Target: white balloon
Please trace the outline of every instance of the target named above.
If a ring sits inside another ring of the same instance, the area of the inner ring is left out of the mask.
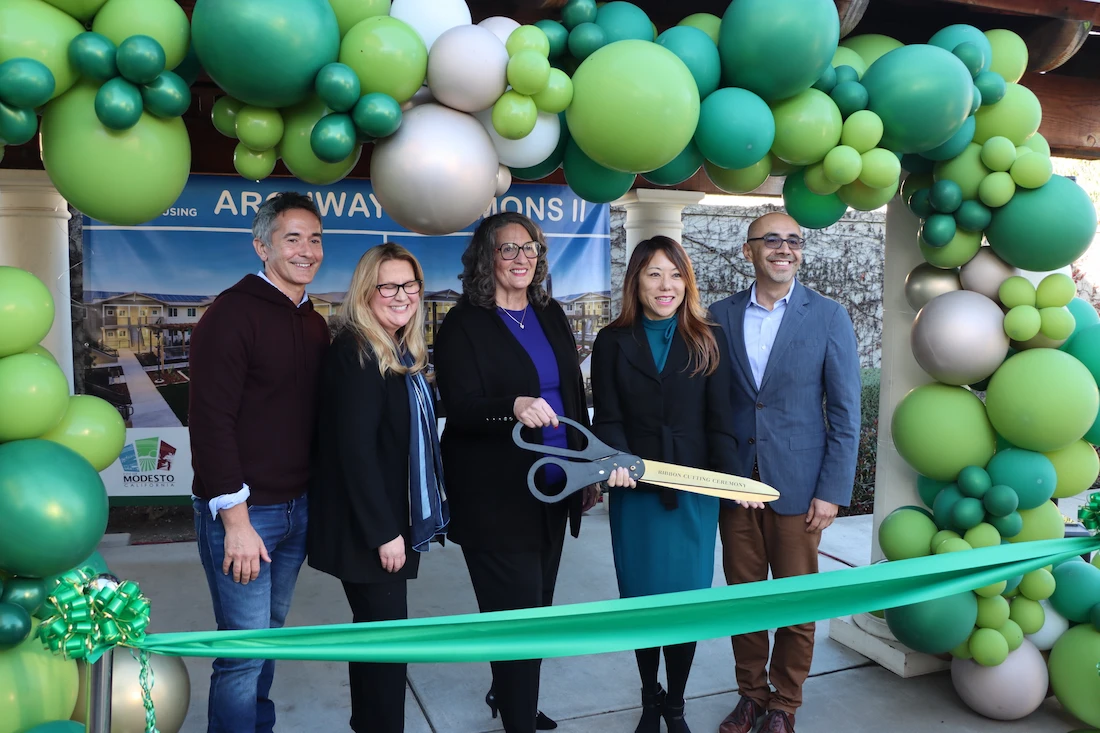
[[[405,113],[401,126],[395,134],[376,143],[372,156],[370,171],[374,192],[385,211],[400,225],[414,232],[436,235],[452,233],[461,230],[479,218],[492,202],[497,188],[499,165],[491,140],[482,125],[471,116],[437,104],[425,103]]]
[[[994,253],[990,247],[984,245],[974,257],[960,268],[959,278],[964,289],[980,293],[999,304],[999,289],[1001,284],[1010,277],[1016,274],[1016,269],[1006,263]]]
[[[515,20],[502,16],[492,16],[478,23],[478,25],[489,30],[500,39],[502,43],[506,43],[512,32],[522,25]]]
[[[438,37],[448,29],[458,26],[471,24],[472,18],[469,8],[464,0],[393,0],[390,10],[390,15],[410,25],[418,32],[429,51]]]
[[[1041,653],[1032,643],[1025,639],[1019,648],[1011,652],[1002,664],[991,667],[985,667],[969,659],[953,659],[951,665],[951,677],[955,690],[966,705],[979,714],[995,720],[1015,720],[1025,717],[1035,711],[1044,701],[1048,688],[1049,678],[1046,664]]]
[[[1052,649],[1055,643],[1069,628],[1069,621],[1059,614],[1048,600],[1044,599],[1039,601],[1045,612],[1043,627],[1037,632],[1024,637],[1030,641],[1041,651],[1048,651]]]
[[[477,112],[489,109],[506,90],[509,55],[505,45],[488,29],[473,25],[465,25],[449,29],[438,37],[430,52],[427,67],[427,82],[433,95],[439,102],[463,112]]]
[[[531,133],[517,141],[504,138],[497,133],[492,123],[492,109],[474,114],[489,134],[497,153],[501,164],[514,168],[528,168],[544,161],[554,152],[560,139],[561,131],[560,118],[555,114],[539,112],[536,124]]]
[[[498,169],[496,190],[495,195],[499,197],[505,195],[511,186],[512,180],[511,170],[506,165],[500,165]]]

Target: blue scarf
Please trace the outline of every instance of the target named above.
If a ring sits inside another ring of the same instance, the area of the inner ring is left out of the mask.
[[[409,398],[410,420],[409,494],[411,545],[416,552],[427,552],[432,541],[437,540],[442,544],[449,521],[449,511],[446,496],[438,435],[438,426],[432,393],[422,373],[406,373]],[[411,354],[402,354],[402,363],[409,368],[414,364]]]

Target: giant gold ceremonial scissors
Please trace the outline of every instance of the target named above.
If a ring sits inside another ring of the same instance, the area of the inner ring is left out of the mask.
[[[598,440],[591,432],[575,421],[559,416],[559,422],[574,428],[585,436],[588,444],[582,451],[527,442],[521,435],[524,425],[518,422],[513,429],[513,440],[521,448],[548,456],[541,458],[534,463],[528,474],[528,486],[535,498],[547,503],[559,502],[590,485],[605,482],[615,468],[626,467],[634,480],[671,489],[732,500],[756,502],[769,502],[779,498],[779,492],[766,484],[750,479],[717,472],[650,460],[617,450]],[[558,466],[566,476],[566,485],[559,493],[547,494],[536,485],[535,478],[537,470],[548,465]]]

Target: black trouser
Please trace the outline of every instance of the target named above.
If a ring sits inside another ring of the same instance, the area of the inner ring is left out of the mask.
[[[549,548],[541,551],[507,552],[462,549],[481,612],[501,611],[550,606],[552,602],[564,540],[565,526],[563,521],[559,530],[552,534]],[[502,662],[492,662],[493,687],[506,733],[534,733],[538,704],[540,659]]]
[[[406,692],[406,663],[356,663],[349,663],[349,672],[352,716],[349,727],[356,733],[402,733],[404,726],[404,712]],[[343,582],[344,590],[352,610],[354,623],[407,619],[407,605],[407,580],[396,580],[391,582],[370,584]]]

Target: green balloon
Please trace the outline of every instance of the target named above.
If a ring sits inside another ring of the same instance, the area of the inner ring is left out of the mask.
[[[984,143],[994,137],[999,136],[1007,138],[1014,145],[1023,145],[1026,140],[1038,130],[1042,117],[1042,111],[1039,101],[1032,91],[1020,84],[1009,84],[1002,99],[994,104],[983,92],[984,106],[975,114],[976,126],[974,141],[978,143]]]
[[[179,64],[180,65],[172,69],[189,87],[195,83],[202,74],[202,65],[199,61],[199,56],[195,51],[195,46],[190,46],[187,50],[187,54]]]
[[[5,0],[0,6],[0,63],[16,58],[29,58],[39,61],[49,69],[55,81],[54,98],[68,90],[77,80],[79,74],[69,59],[68,50],[70,43],[85,30],[77,20],[58,9],[38,0]]]
[[[511,32],[505,42],[506,49],[510,57],[514,56],[522,51],[533,51],[544,59],[548,59],[550,54],[550,46],[548,37],[535,25],[522,25]]]
[[[235,123],[235,137],[246,146],[255,151],[260,152],[274,148],[279,143],[283,136],[285,128],[285,123],[279,110],[252,106],[243,106],[237,111],[234,119]]]
[[[112,224],[134,226],[156,218],[176,201],[186,185],[190,171],[191,151],[187,130],[181,118],[163,119],[146,113],[125,135],[118,135],[98,122],[95,109],[96,88],[88,84],[80,84],[47,106],[43,115],[41,135],[43,164],[57,190],[75,207],[89,217]]]
[[[852,82],[858,82],[861,76],[861,72],[851,65],[844,64],[842,65],[834,65],[837,85]]]
[[[238,143],[235,148],[233,160],[235,169],[241,176],[249,180],[260,181],[272,174],[279,157],[274,148],[261,151],[252,150],[242,143]]]
[[[957,183],[949,179],[942,179],[935,182],[929,190],[929,199],[932,206],[935,210],[943,214],[952,214],[961,206],[963,197],[963,191]]]
[[[699,120],[694,139],[704,157],[721,168],[738,169],[749,167],[766,156],[775,139],[776,127],[772,112],[764,101],[754,93],[742,89],[726,88],[714,92],[702,102]]]
[[[954,217],[949,214],[936,213],[928,217],[922,226],[920,232],[920,239],[929,246],[938,248],[945,246],[956,236],[956,223]]]
[[[0,567],[13,574],[31,577],[46,577],[71,568],[91,553],[107,528],[108,498],[102,481],[92,465],[74,452],[51,441],[21,440],[0,445]],[[31,494],[37,499],[32,502],[25,501]]]
[[[882,148],[875,148],[862,154],[862,165],[859,180],[871,188],[883,189],[893,186],[896,192],[901,172],[900,161],[894,153]]]
[[[957,24],[946,27],[935,33],[929,41],[929,45],[940,47],[948,51],[954,51],[962,44],[969,44],[978,55],[978,71],[985,71],[989,69],[992,59],[992,49],[989,39],[978,28],[963,24]],[[972,75],[978,72],[971,71]],[[969,54],[965,50],[963,54]]]
[[[929,654],[945,654],[963,642],[969,637],[977,619],[977,598],[971,591],[956,594],[919,603],[886,610],[885,614],[887,625],[898,640],[912,649]]]
[[[950,49],[964,64],[973,77],[983,70],[983,66],[986,62],[986,58],[983,54],[982,49],[973,43],[968,41],[961,43],[953,49]]]
[[[1007,90],[1007,86],[1005,81],[999,74],[989,71],[984,71],[978,75],[974,81],[974,85],[981,98],[981,107],[987,107],[995,105],[1001,101],[1005,95]]]
[[[810,88],[830,64],[837,49],[840,35],[840,26],[835,4],[827,0],[776,3],[771,0],[739,0],[730,4],[722,18],[718,44],[722,59],[724,77],[728,85],[750,90],[770,102],[790,98]],[[774,53],[781,48],[783,53]]]
[[[96,13],[104,4],[107,0],[44,0],[76,19],[86,23],[91,20]]]
[[[227,96],[223,96],[215,100],[211,113],[212,123],[219,132],[228,137],[236,139],[236,118],[239,112],[244,106],[243,102]]]
[[[1028,59],[1028,50],[1026,44],[1020,36],[1011,31],[1003,29],[988,30],[984,34],[991,44],[992,52],[992,60],[987,69],[1000,75],[1008,82],[1017,82],[1025,72]]]
[[[532,98],[514,91],[510,90],[503,93],[493,106],[491,118],[494,129],[501,137],[511,140],[519,140],[531,133],[537,123],[538,109]]]
[[[887,36],[878,34],[863,34],[846,37],[840,42],[840,46],[856,51],[864,61],[868,68],[883,55],[895,49],[904,46],[901,42]]]
[[[798,171],[787,175],[783,188],[783,196],[784,206],[788,214],[803,227],[810,229],[822,229],[838,222],[847,210],[847,206],[836,194],[820,195],[813,193],[805,184],[803,171]]]
[[[929,264],[942,269],[951,269],[960,267],[970,261],[980,249],[982,244],[981,233],[968,232],[957,228],[955,235],[950,242],[941,247],[933,247],[918,237],[918,242],[922,255]]]
[[[1050,597],[1050,602],[1059,613],[1071,622],[1088,623],[1095,615],[1094,609],[1100,605],[1100,568],[1086,562],[1066,562],[1054,568],[1053,575],[1056,585]]]
[[[0,653],[0,687],[6,694],[0,696],[0,719],[4,726],[3,730],[19,732],[33,730],[35,726],[58,720],[64,720],[71,715],[77,700],[79,685],[79,675],[76,661],[51,652],[34,634],[37,624],[32,621],[31,632],[24,641],[13,649]]]
[[[0,265],[0,313],[5,314],[0,320],[0,358],[21,353],[32,348],[47,335],[52,325],[55,313],[54,301],[47,287],[33,273],[14,267]]]
[[[978,607],[978,614],[976,625],[981,629],[996,630],[1009,620],[1010,611],[1009,602],[1000,595],[985,597],[977,599]]]
[[[920,155],[914,154],[904,154],[902,157],[902,168],[912,174],[931,174],[934,167],[934,162]]]
[[[767,156],[751,166],[741,169],[725,169],[715,165],[709,161],[704,160],[704,169],[708,177],[718,188],[727,193],[748,193],[760,187],[767,179],[771,171],[771,158]]]
[[[567,109],[572,100],[573,94],[573,83],[569,76],[564,72],[558,69],[551,69],[547,84],[544,89],[531,97],[539,111],[554,114],[559,114]]]
[[[918,44],[903,47],[887,53],[872,64],[861,80],[870,97],[869,108],[881,116],[884,126],[884,134],[881,146],[900,153],[920,153],[944,144],[956,134],[971,113],[973,80],[962,62],[950,52],[935,46]]]
[[[953,181],[960,187],[963,201],[977,199],[980,184],[991,171],[981,162],[981,154],[982,146],[976,143],[971,143],[960,155],[953,159],[939,162],[935,165],[934,172],[935,181],[948,180]]]
[[[507,66],[507,81],[514,91],[520,94],[530,96],[538,93],[544,90],[549,82],[551,67],[546,57],[533,50],[521,50],[511,56]]]
[[[851,208],[862,211],[872,211],[884,206],[894,197],[899,187],[899,183],[896,179],[892,185],[882,188],[871,188],[861,181],[857,180],[849,184],[842,186],[837,192],[837,196]]]
[[[930,190],[926,188],[915,191],[908,199],[908,205],[911,211],[919,218],[925,219],[932,215],[935,211],[930,202]]]
[[[6,602],[0,602],[0,652],[4,652],[17,646],[27,639],[32,629],[32,622],[30,613],[23,607],[14,603]]]
[[[386,16],[374,16],[366,19],[351,29],[344,38],[340,47],[340,62],[352,68],[359,78],[363,95],[375,92],[385,93],[402,103],[410,99],[422,86],[425,78],[427,65],[427,49],[417,31],[399,19]]]
[[[922,501],[927,507],[932,508],[934,500],[941,490],[952,484],[939,481],[918,475],[916,484],[918,493]]]
[[[312,96],[314,79],[321,68],[343,56],[336,14],[326,0],[197,0],[192,15],[192,41],[203,67],[214,81],[231,96],[256,106],[281,107],[300,103]],[[363,24],[381,20],[408,27],[400,21],[385,16],[367,18],[345,35],[343,49],[361,65],[372,65],[378,60],[354,42],[349,45],[349,41]],[[387,74],[390,68],[379,66],[378,73]],[[423,82],[423,64],[416,88]],[[422,50],[424,42],[412,31]],[[361,69],[354,63],[349,63],[361,76]]]
[[[979,499],[965,496],[956,503],[950,512],[953,526],[962,531],[969,530],[982,522],[985,516],[984,507]]]
[[[570,188],[581,198],[594,203],[608,203],[621,197],[631,189],[636,178],[635,174],[613,170],[601,165],[587,156],[572,137],[566,147],[563,164],[565,179]]]
[[[953,481],[962,469],[970,465],[984,466],[993,455],[995,443],[994,432],[981,401],[973,393],[963,388],[934,383],[918,387],[907,394],[897,405],[891,424],[891,433],[900,456],[920,474],[939,481]]]
[[[812,87],[828,94],[838,84],[836,68],[829,66],[823,71],[821,76],[815,81]]]
[[[668,49],[648,41],[626,40],[601,48],[584,61],[573,76],[574,94],[566,115],[572,137],[587,156],[604,167],[627,173],[644,173],[661,167],[672,161],[691,141],[699,120],[700,103],[698,89],[688,68]]]
[[[676,25],[681,26],[692,27],[702,31],[717,45],[720,39],[720,34],[721,18],[715,15],[708,13],[697,13],[687,16]]]
[[[141,119],[144,109],[141,90],[123,77],[115,77],[101,86],[95,96],[94,107],[97,118],[104,126],[112,130],[121,131],[130,129]]]
[[[1019,496],[1010,485],[998,484],[991,487],[982,498],[985,509],[993,517],[1006,517],[1017,510],[1019,503]]]
[[[855,76],[851,76],[848,71],[844,71],[844,81],[858,81],[866,71],[868,66],[859,54],[852,50],[843,46],[839,46],[830,64],[838,70],[838,84],[841,79],[839,71],[842,66],[851,71]]]
[[[593,23],[597,20],[598,10],[595,0],[569,0],[563,9],[561,14],[563,26],[567,29],[571,30],[580,24],[588,22]]]
[[[694,140],[672,161],[661,168],[642,174],[643,179],[656,185],[669,186],[681,183],[689,179],[698,172],[704,161],[704,157]]]
[[[866,88],[857,81],[846,81],[837,83],[830,93],[830,97],[836,104],[841,113],[842,117],[847,118],[856,112],[867,109],[869,98]]]
[[[117,409],[105,400],[89,395],[74,395],[69,397],[67,408],[60,422],[53,428],[41,435],[41,439],[52,441],[71,449],[90,462],[97,471],[103,471],[117,459],[124,445],[126,436],[126,426]]]
[[[973,140],[976,123],[972,116],[966,119],[958,131],[947,142],[920,154],[923,158],[933,161],[940,161],[949,160],[958,156],[964,152]]]
[[[346,112],[351,110],[360,98],[361,86],[358,76],[349,66],[339,63],[331,63],[322,68],[315,81],[316,92],[329,108],[337,112]]]
[[[652,25],[649,18],[643,10],[632,3],[615,0],[598,6],[595,23],[604,29],[609,43],[625,40],[653,41]]]
[[[1074,297],[1067,306],[1074,318],[1075,322],[1074,335],[1064,344],[1060,348],[1064,351],[1068,351],[1076,335],[1089,326],[1100,323],[1100,316],[1093,305],[1089,302],[1078,297]]]
[[[716,46],[708,42],[705,32],[697,28],[682,25],[668,29],[657,37],[656,43],[672,51],[688,68],[695,80],[701,99],[706,100],[719,86],[721,74],[721,60]]]
[[[146,36],[155,40],[163,50],[165,57],[165,68],[174,70],[187,56],[191,34],[191,28],[186,13],[180,5],[172,0],[109,0],[96,15],[92,25],[92,30],[105,36],[120,48],[127,39],[133,36]]]
[[[47,67],[39,61],[29,58],[16,58],[0,63],[0,99],[12,107],[37,108],[51,99],[55,86],[53,75]]]
[[[85,76],[96,81],[104,82],[118,75],[118,70],[116,58],[117,48],[114,43],[103,35],[89,31],[81,34],[75,38],[69,47],[69,57],[73,65]]]
[[[352,27],[368,17],[385,16],[390,15],[391,0],[328,0],[336,15],[340,37],[344,37]]]
[[[21,145],[30,141],[37,130],[37,118],[32,109],[12,107],[0,101],[0,145]]]
[[[402,119],[402,114],[400,106],[392,97],[381,93],[372,93],[363,96],[356,104],[352,112],[352,118],[359,130],[364,134],[376,139],[387,137],[395,133],[400,126]]]
[[[135,35],[124,40],[118,47],[116,61],[120,73],[126,80],[138,85],[151,84],[166,67],[165,52],[158,42],[149,36]]]
[[[961,471],[958,477],[957,485],[962,493],[966,496],[981,499],[992,485],[992,480],[986,470],[979,466],[968,466]]]
[[[932,504],[934,518],[937,525],[945,530],[955,530],[960,529],[955,523],[953,514],[954,508],[958,502],[965,498],[955,484],[947,484],[935,497]],[[938,555],[939,549],[933,548]]]
[[[55,361],[37,355],[17,353],[0,359],[0,401],[5,409],[0,414],[0,442],[36,438],[56,426],[64,414],[67,404],[69,388],[67,379]]]
[[[1100,659],[1100,630],[1090,624],[1081,624],[1071,628],[1058,638],[1051,650],[1048,665],[1050,672],[1050,684],[1059,702],[1072,714],[1094,728],[1100,727],[1100,677],[1097,673],[1095,660]]]
[[[141,91],[144,108],[152,114],[164,118],[178,117],[184,114],[190,106],[191,100],[191,93],[186,81],[172,71],[166,71],[161,73],[153,83],[143,87]]]
[[[46,600],[46,588],[43,580],[38,578],[10,578],[5,582],[3,591],[0,595],[0,604],[6,603],[15,605],[24,609],[30,616],[37,612]]]
[[[954,213],[954,217],[958,227],[969,232],[981,232],[991,223],[992,213],[989,208],[976,200],[962,202]]]
[[[1019,189],[1008,203],[993,213],[991,225],[986,229],[986,236],[994,252],[1012,266],[1031,271],[1051,271],[1059,269],[1075,261],[1089,248],[1096,229],[1097,217],[1093,204],[1083,189],[1068,178],[1055,175],[1045,185],[1036,189]]]
[[[357,144],[356,130],[350,114],[334,113],[321,118],[314,127],[311,133],[310,144],[315,155],[321,160],[327,163],[338,163],[349,157],[354,151]]]
[[[931,541],[937,530],[935,523],[923,513],[911,507],[903,507],[893,511],[884,518],[878,530],[878,541],[886,558],[891,561],[922,557],[931,554]]]
[[[776,156],[789,163],[802,166],[820,161],[840,140],[843,123],[840,111],[829,96],[816,89],[807,89],[794,97],[771,105],[775,123],[775,137],[772,149]]]
[[[22,352],[22,353],[38,355],[48,359],[57,363],[56,358],[44,347],[39,344],[37,344]]]
[[[534,26],[542,30],[549,42],[549,51],[548,58],[552,60],[558,58],[566,51],[568,42],[569,32],[561,23],[550,19],[543,19],[536,22]]]
[[[329,185],[344,178],[354,167],[360,158],[362,147],[357,144],[350,155],[344,159],[335,163],[326,162],[317,157],[312,148],[311,137],[314,127],[329,111],[322,101],[316,97],[303,104],[283,112],[285,129],[279,150],[284,163],[293,175],[301,180],[314,185]],[[376,18],[369,18],[362,23],[372,22]]]
[[[607,36],[603,28],[594,23],[581,23],[570,31],[568,39],[568,49],[572,56],[581,61],[585,59],[608,43]]]

